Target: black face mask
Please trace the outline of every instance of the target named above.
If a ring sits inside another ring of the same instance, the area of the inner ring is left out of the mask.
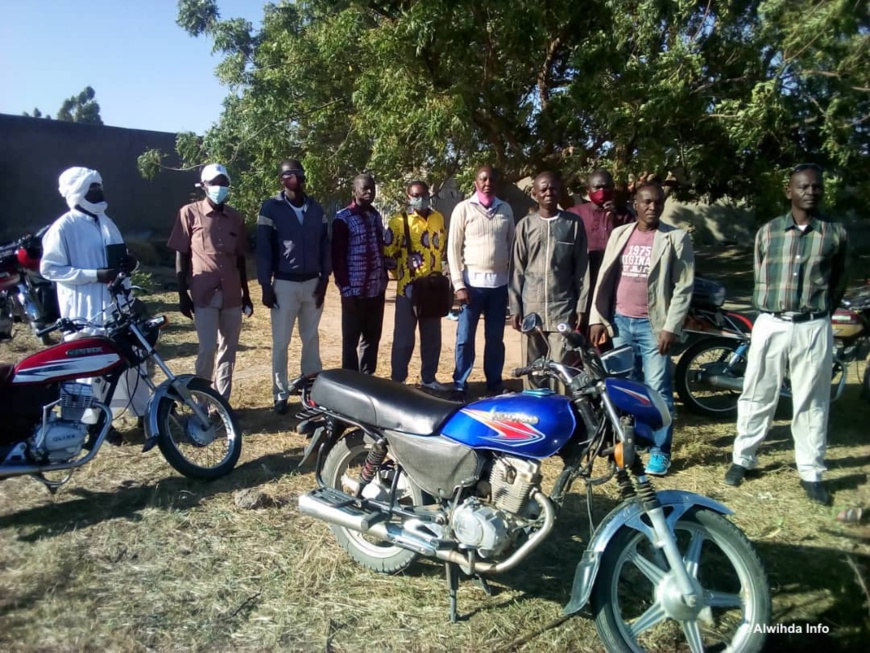
[[[97,188],[95,189],[89,189],[84,198],[88,202],[93,204],[97,204],[105,201],[103,189],[101,188]]]

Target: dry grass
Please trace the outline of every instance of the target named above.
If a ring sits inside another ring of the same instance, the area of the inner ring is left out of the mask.
[[[447,595],[442,566],[427,561],[396,577],[376,575],[356,567],[336,543],[326,525],[297,513],[296,498],[314,486],[312,470],[295,471],[305,440],[291,431],[292,421],[270,412],[268,317],[259,309],[244,329],[233,397],[246,435],[242,460],[231,476],[209,484],[192,482],[174,473],[156,451],[142,455],[138,446],[108,447],[54,497],[28,478],[0,482],[0,649],[17,651],[268,650],[313,651],[598,651],[602,648],[588,617],[560,619],[587,531],[581,487],[568,499],[552,538],[520,569],[496,580],[491,598],[467,581],[459,590],[460,624],[447,623]],[[706,421],[682,412],[677,420],[674,472],[656,486],[697,491],[727,504],[735,513],[733,519],[754,542],[767,568],[774,595],[774,620],[783,623],[823,623],[831,629],[827,636],[771,635],[768,650],[862,650],[868,636],[868,601],[856,576],[870,569],[870,526],[839,524],[833,517],[843,507],[868,504],[866,427],[870,406],[859,402],[855,370],[850,370],[852,383],[832,413],[828,478],[837,495],[832,509],[809,505],[798,485],[787,424],[778,421],[763,452],[764,476],[733,490],[720,482],[729,457],[733,424]],[[177,316],[162,345],[175,371],[192,371],[195,339],[191,326]],[[325,366],[338,364],[336,296],[322,326]],[[279,500],[276,507],[244,511],[235,506],[233,492],[250,487]],[[0,345],[0,359],[19,359],[34,343],[19,334],[13,342]],[[594,506],[598,519],[614,506],[614,487],[598,489]],[[452,326],[445,322],[444,380],[452,358]],[[518,359],[517,335],[510,334],[508,367]],[[172,295],[157,295],[151,305],[171,311]],[[387,320],[382,360],[388,355],[391,322]],[[551,480],[557,470],[554,462],[545,468]],[[299,360],[294,339],[290,360]],[[680,650],[664,642],[661,650]]]

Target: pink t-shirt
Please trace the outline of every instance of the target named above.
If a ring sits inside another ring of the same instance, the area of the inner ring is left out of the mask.
[[[642,231],[636,227],[624,248],[620,257],[621,267],[621,275],[617,284],[615,309],[618,314],[633,318],[645,318],[649,317],[648,304],[648,278],[650,267],[651,252],[655,236],[657,230]]]

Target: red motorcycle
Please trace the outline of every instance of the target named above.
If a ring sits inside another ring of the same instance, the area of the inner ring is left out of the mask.
[[[165,316],[148,317],[141,302],[132,298],[121,274],[109,287],[114,301],[103,326],[88,321],[63,319],[39,332],[40,337],[58,329],[67,335],[63,342],[26,358],[17,365],[0,365],[0,410],[4,424],[0,438],[0,480],[15,476],[31,475],[54,491],[69,479],[73,471],[93,459],[111,429],[113,417],[109,402],[121,378],[131,369],[153,391],[144,420],[146,439],[143,453],[158,445],[166,460],[178,471],[189,478],[211,480],[231,472],[241,454],[241,432],[232,408],[207,380],[190,375],[174,375],[155,349],[161,329],[169,323]],[[158,387],[150,378],[145,363],[152,361],[167,377]],[[49,480],[46,472],[69,471],[63,480]]]
[[[698,414],[713,417],[729,417],[735,415],[742,388],[753,323],[746,315],[721,310],[725,291],[721,287],[721,302],[701,308],[693,306],[683,327],[689,334],[689,346],[684,349],[675,370],[675,389],[685,407]],[[839,399],[845,389],[847,365],[863,360],[870,351],[870,285],[844,301],[832,316],[834,342],[831,401]],[[870,367],[863,373],[862,396],[870,398]],[[786,375],[780,393],[782,397],[791,398],[790,379]]]
[[[59,318],[59,313],[55,285],[40,275],[39,268],[42,255],[42,236],[49,227],[45,227],[33,235],[27,235],[11,243],[0,246],[0,339],[12,337],[14,323],[29,323],[36,333]],[[46,334],[40,338],[45,345],[51,344],[50,338]]]

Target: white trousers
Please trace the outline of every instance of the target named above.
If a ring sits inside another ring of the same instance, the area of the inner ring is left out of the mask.
[[[299,336],[301,340],[301,372],[308,375],[322,370],[319,348],[319,339],[318,328],[324,306],[317,308],[314,294],[320,280],[316,278],[302,282],[296,282],[284,280],[275,280],[273,286],[278,306],[271,309],[273,394],[275,400],[286,400],[288,396],[288,349],[294,326],[298,319]]]
[[[761,313],[753,328],[742,395],[738,402],[737,435],[734,446],[733,462],[748,469],[754,468],[757,464],[756,452],[768,433],[778,402],[784,375],[788,368],[791,385],[793,407],[792,434],[795,444],[795,458],[799,475],[803,481],[819,481],[825,469],[826,434],[831,392],[833,344],[831,319],[819,319],[797,324]]]

